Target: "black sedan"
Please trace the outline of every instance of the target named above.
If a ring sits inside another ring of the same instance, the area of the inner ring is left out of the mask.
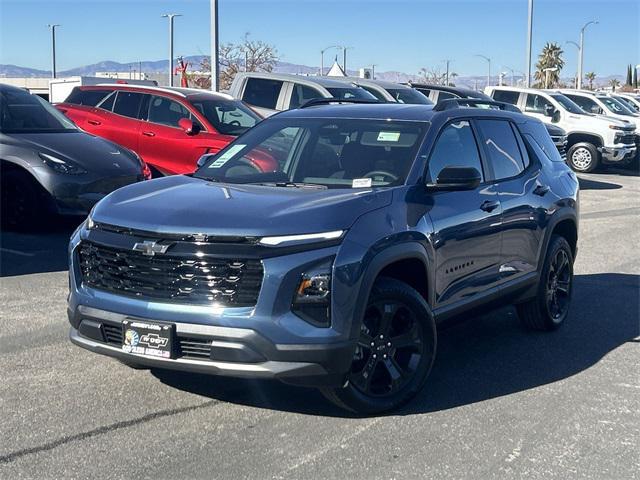
[[[54,214],[71,215],[86,215],[96,202],[117,188],[150,178],[149,168],[136,153],[106,140],[89,134],[81,130],[46,101],[19,88],[0,84],[0,160],[2,223],[5,227],[23,227],[36,225]]]

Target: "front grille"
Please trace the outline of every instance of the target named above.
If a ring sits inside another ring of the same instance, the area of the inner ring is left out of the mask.
[[[112,248],[85,241],[81,243],[78,252],[79,262],[83,283],[97,289],[142,299],[158,300],[192,304],[209,304],[214,303],[221,306],[252,306],[256,304],[263,277],[262,263],[258,260],[180,256],[162,255],[148,256],[136,251]]]
[[[618,134],[616,137],[616,143],[628,144],[632,145],[636,143],[636,138],[637,136],[633,133],[626,133],[622,134]]]
[[[211,353],[211,341],[192,337],[187,337],[177,336],[177,341],[179,348],[176,350],[179,357],[183,357],[209,360]],[[122,324],[111,323],[103,322],[103,327],[106,343],[117,346],[121,346],[123,333]]]

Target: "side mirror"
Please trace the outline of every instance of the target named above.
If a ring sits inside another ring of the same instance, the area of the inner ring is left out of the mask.
[[[198,133],[198,128],[194,122],[190,119],[186,118],[180,118],[178,122],[178,126],[188,135],[194,135]]]
[[[215,156],[215,154],[203,154],[197,161],[197,168],[201,168],[205,163]]]
[[[435,184],[429,185],[432,188],[444,190],[469,190],[474,189],[481,183],[481,174],[477,169],[472,167],[452,166],[445,166],[440,172],[437,177]]]
[[[591,113],[595,114],[599,114],[602,113],[601,108],[597,105],[592,105],[590,109]]]

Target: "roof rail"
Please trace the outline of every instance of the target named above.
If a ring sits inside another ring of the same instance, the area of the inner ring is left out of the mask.
[[[358,98],[348,99],[343,99],[331,97],[327,98],[318,98],[312,99],[306,102],[297,108],[301,109],[313,106],[320,105],[324,105],[332,103],[340,103],[363,104],[374,104],[383,103],[376,100],[362,99]]]
[[[433,109],[435,111],[442,111],[466,107],[476,107],[485,105],[490,107],[494,107],[498,109],[512,112],[521,113],[521,110],[515,106],[508,103],[484,99],[464,98],[458,98],[456,99],[447,99],[438,102]]]

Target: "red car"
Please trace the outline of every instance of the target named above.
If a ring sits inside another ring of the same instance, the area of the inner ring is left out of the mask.
[[[200,90],[181,88],[168,88],[113,84],[76,87],[64,102],[55,106],[86,131],[115,142],[138,153],[151,168],[155,176],[161,175],[190,173],[195,170],[197,160],[205,153],[216,153],[241,134],[262,120],[255,112],[241,102],[228,95]],[[257,169],[264,170],[272,167],[273,159],[252,159]]]

